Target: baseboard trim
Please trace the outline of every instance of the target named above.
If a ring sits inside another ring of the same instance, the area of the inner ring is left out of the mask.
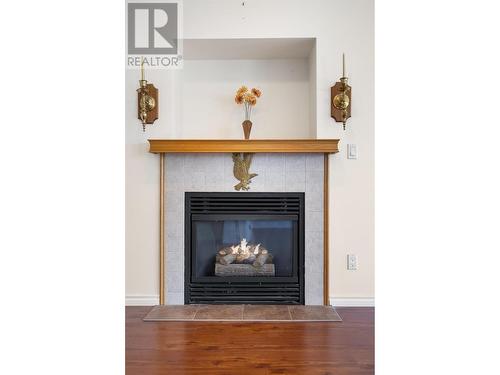
[[[128,306],[154,306],[159,304],[159,296],[157,295],[145,296],[136,295],[134,296],[126,296],[125,299],[125,305]]]
[[[330,298],[330,305],[337,307],[374,307],[375,305],[375,299],[373,298],[359,298],[355,297],[351,298],[340,298],[332,297],[334,298]]]

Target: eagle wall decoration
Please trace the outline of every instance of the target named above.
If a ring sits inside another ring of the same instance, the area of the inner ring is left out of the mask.
[[[252,178],[259,174],[253,173],[249,173],[249,169],[251,165],[253,154],[251,153],[233,153],[232,157],[234,164],[233,169],[233,173],[236,179],[240,181],[237,185],[234,186],[235,190],[239,191],[242,190],[248,191],[250,189],[249,185]]]

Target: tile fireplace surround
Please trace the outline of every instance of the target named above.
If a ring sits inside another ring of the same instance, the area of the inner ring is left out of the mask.
[[[160,201],[164,203],[159,225],[164,228],[160,242],[164,241],[165,253],[160,272],[160,283],[163,278],[164,303],[168,305],[184,305],[184,299],[184,196],[186,192],[235,192],[234,186],[239,182],[233,175],[232,150],[227,151],[223,148],[222,152],[189,152],[183,151],[172,153],[168,152],[162,153],[160,173],[164,186]],[[324,178],[325,154],[337,152],[337,149],[331,151],[291,152],[256,152],[249,172],[259,174],[252,179],[249,192],[305,192],[305,262],[304,266],[305,280],[305,305],[320,305],[325,303],[324,282],[324,273],[327,268],[324,263],[324,222],[325,218],[324,207]],[[151,152],[158,152],[151,143]]]

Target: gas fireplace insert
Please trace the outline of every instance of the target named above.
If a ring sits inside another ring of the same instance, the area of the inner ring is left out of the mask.
[[[185,197],[185,304],[304,304],[304,193],[218,193],[186,192]]]

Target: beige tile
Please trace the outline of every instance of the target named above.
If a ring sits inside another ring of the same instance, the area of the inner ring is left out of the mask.
[[[197,312],[196,312],[194,320],[241,320],[243,316],[243,305],[200,305]]]
[[[309,170],[318,170],[323,171],[324,163],[324,156],[323,154],[319,154],[313,153],[315,154],[307,154],[306,157],[306,169]]]
[[[287,305],[245,305],[243,312],[243,320],[291,320],[291,318],[288,307]]]
[[[166,294],[166,304],[169,305],[184,305],[184,292],[174,292],[168,291]]]
[[[292,320],[297,321],[341,321],[340,317],[333,307],[329,306],[317,306],[310,305],[306,306],[289,306],[290,311]]]
[[[262,305],[167,305],[163,306],[156,306],[144,317],[143,321],[182,321],[211,320],[216,321],[220,320],[251,321],[338,321],[342,320],[333,307],[320,305],[314,306]]]
[[[298,153],[300,154],[287,154],[285,158],[285,169],[287,172],[294,172],[299,171],[303,173],[304,173],[304,178],[305,176],[306,154]]]
[[[143,320],[146,321],[174,320],[191,320],[194,318],[195,314],[198,309],[198,305],[162,305],[160,306],[155,306],[146,316]]]

